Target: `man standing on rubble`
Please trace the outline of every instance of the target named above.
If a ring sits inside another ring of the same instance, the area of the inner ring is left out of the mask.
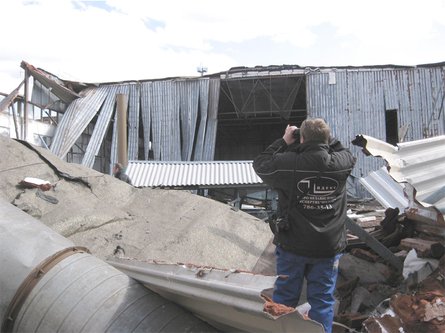
[[[114,177],[115,177],[131,185],[131,181],[130,177],[126,174],[125,174],[123,166],[121,163],[115,163],[114,167],[113,168],[113,173]]]
[[[334,293],[338,272],[339,258],[346,245],[346,236],[345,223],[347,207],[346,196],[346,182],[355,163],[355,159],[348,149],[344,148],[340,142],[330,136],[330,129],[323,119],[306,119],[299,130],[296,126],[287,126],[283,137],[274,142],[254,160],[253,165],[255,171],[262,180],[277,191],[279,200],[278,217],[269,221],[274,237],[277,275],[286,275],[288,278],[278,278],[275,283],[273,298],[274,302],[293,307],[297,307],[305,277],[307,282],[307,299],[311,307],[308,314],[310,318],[322,324],[326,332],[331,333],[334,314]]]

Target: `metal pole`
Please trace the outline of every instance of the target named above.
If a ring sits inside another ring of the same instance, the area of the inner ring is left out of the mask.
[[[118,162],[122,164],[125,168],[128,164],[127,141],[127,114],[128,100],[128,96],[124,94],[116,94],[117,108],[117,129],[118,127],[117,144],[118,142],[117,148],[118,152],[117,157]]]

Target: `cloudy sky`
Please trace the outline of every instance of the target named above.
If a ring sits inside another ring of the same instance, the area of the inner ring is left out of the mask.
[[[315,66],[413,65],[445,61],[445,0],[312,0],[308,1],[292,0],[113,0],[98,1],[56,0],[2,0],[0,6],[0,29],[2,33],[0,53],[0,92],[10,93],[21,81],[25,72],[19,67],[22,60],[52,73],[63,79],[87,82],[103,82],[199,75],[197,67],[206,67],[209,73],[215,73],[239,66],[299,65]]]

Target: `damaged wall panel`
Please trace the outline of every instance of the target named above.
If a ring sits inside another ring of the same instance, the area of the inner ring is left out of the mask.
[[[209,87],[209,98],[208,115],[206,131],[204,145],[204,149],[203,156],[202,160],[206,161],[210,161],[214,159],[216,137],[218,117],[218,109],[220,86],[220,79],[211,79]]]
[[[140,84],[132,84],[129,86],[130,90],[129,98],[128,121],[128,160],[138,159],[139,141],[139,123],[140,101]]]
[[[209,80],[199,80],[199,124],[197,124],[198,128],[196,138],[196,144],[195,146],[193,160],[198,161],[203,160],[203,152],[206,129],[209,101]]]
[[[199,86],[199,81],[184,80],[178,82],[180,97],[180,112],[181,126],[182,148],[182,161],[190,161],[192,156],[193,146],[198,113],[199,101],[199,95],[200,91]]]
[[[122,94],[129,95],[128,125],[128,160],[137,160],[139,156],[139,118],[142,118],[144,150],[144,160],[150,159],[168,161],[176,161],[198,159],[213,160],[215,148],[220,79],[210,79],[204,78],[187,80],[171,80],[136,83],[125,83],[88,88],[84,92],[84,97],[78,99],[69,106],[59,125],[50,151],[62,158],[66,155],[88,124],[94,122],[94,117],[99,112],[93,133],[82,161],[83,165],[93,167],[95,158],[103,142],[115,108],[115,94]],[[111,165],[117,161],[117,155],[116,118],[113,122],[110,161]]]
[[[98,153],[101,145],[105,136],[109,123],[113,113],[115,104],[115,97],[118,86],[108,86],[106,92],[107,96],[101,110],[95,125],[93,133],[89,142],[82,161],[82,165],[92,168],[94,164],[95,157]]]
[[[151,105],[151,92],[152,82],[143,82],[140,89],[141,93],[141,107],[144,112],[141,112],[142,118],[143,133],[144,151],[144,159],[147,160],[149,159],[149,153],[151,142],[151,120],[152,116]],[[131,160],[131,158],[128,159]]]
[[[362,68],[324,69],[308,72],[307,77],[307,93],[308,113],[309,117],[322,117],[330,124],[334,134],[348,147],[357,133],[366,134],[387,142],[395,143],[403,141],[411,141],[444,134],[444,69],[439,66],[435,67],[399,68]],[[351,150],[358,160],[352,174],[359,178],[384,166],[383,161],[375,158],[366,158],[352,145]]]
[[[168,80],[170,81],[157,81],[152,83],[152,107],[153,121],[152,125],[153,133],[153,152],[155,160],[167,160],[165,161],[181,160],[180,145],[180,133],[179,110],[178,91],[177,86],[174,81]]]
[[[64,158],[70,149],[94,117],[101,106],[107,95],[107,87],[101,87],[99,88],[88,88],[83,93],[83,97],[77,99],[70,104],[68,108],[57,127],[50,150],[57,156],[61,158]]]

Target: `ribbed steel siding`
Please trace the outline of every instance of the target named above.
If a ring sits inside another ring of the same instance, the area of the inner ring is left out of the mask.
[[[215,148],[217,127],[217,119],[219,98],[220,88],[220,79],[210,79],[209,86],[209,103],[208,110],[207,125],[204,143],[203,160],[207,160],[210,161],[214,159]]]
[[[336,83],[328,85],[328,71],[322,72],[310,72],[307,77],[307,85],[308,115],[313,116],[320,116],[326,119],[331,126],[334,134],[349,148],[358,159],[353,175],[357,177],[365,176],[370,172],[378,169],[384,165],[381,159],[367,157],[357,148],[350,144],[357,134],[365,134],[382,140],[386,140],[386,132],[385,111],[393,109],[398,110],[399,128],[406,124],[410,125],[405,141],[417,140],[423,138],[425,130],[433,135],[439,135],[444,133],[444,121],[437,119],[444,105],[440,103],[444,95],[444,72],[442,68],[410,68],[406,69],[355,69],[329,70],[335,71]]]
[[[155,160],[181,160],[180,133],[179,106],[177,85],[172,81],[157,81],[152,83],[152,109],[153,121],[152,125],[153,133],[153,151]]]
[[[139,123],[140,101],[140,84],[130,84],[129,106],[128,115],[128,160],[138,159],[139,139]]]
[[[180,111],[181,133],[182,138],[181,157],[181,161],[190,161],[192,157],[198,112],[199,100],[199,94],[200,92],[198,80],[185,80],[177,82],[180,95]]]
[[[262,184],[262,180],[258,177],[252,167],[252,161],[219,161],[187,162],[166,162],[144,161],[130,161],[127,169],[127,173],[132,180],[133,185],[139,187],[153,187],[198,186],[244,185],[249,185]]]
[[[150,138],[151,132],[151,122],[152,114],[151,108],[152,92],[152,82],[143,82],[141,85],[141,113],[143,126],[144,140],[144,156],[145,160],[149,159]]]
[[[100,114],[95,125],[94,130],[89,142],[82,161],[82,165],[92,168],[94,164],[95,157],[98,153],[107,130],[112,114],[114,110],[115,102],[116,98],[115,97],[118,86],[105,86],[107,96],[103,105],[101,109]]]
[[[207,122],[208,109],[209,105],[209,79],[199,79],[199,102],[200,122],[198,125],[198,130],[196,138],[193,160],[198,161],[203,160],[203,153]]]
[[[96,114],[107,95],[107,87],[100,87],[98,88],[89,88],[84,91],[84,97],[77,99],[70,104],[57,127],[50,150],[57,156],[63,159],[65,156],[88,125]]]

